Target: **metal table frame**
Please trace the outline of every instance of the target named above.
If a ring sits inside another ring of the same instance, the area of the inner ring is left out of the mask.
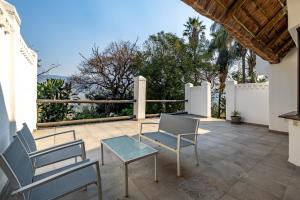
[[[150,156],[154,156],[154,181],[157,182],[158,182],[157,175],[157,161],[158,151],[154,149],[155,151],[155,152],[147,154],[143,156],[138,157],[134,159],[128,160],[127,161],[123,160],[121,156],[112,148],[102,140],[101,141],[101,162],[103,166],[104,164],[104,155],[103,146],[104,146],[108,149],[122,161],[124,165],[125,179],[125,197],[128,197],[128,164],[132,163],[133,162]],[[135,141],[140,143],[139,141],[133,138],[129,137],[130,139],[135,140]],[[153,148],[143,143],[145,145],[153,149]]]

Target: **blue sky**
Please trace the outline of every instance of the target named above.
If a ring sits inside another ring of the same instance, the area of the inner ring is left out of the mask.
[[[70,75],[75,73],[81,60],[79,53],[89,57],[91,48],[95,43],[101,49],[106,47],[110,42],[123,40],[128,41],[134,41],[138,38],[140,43],[147,39],[149,35],[154,34],[160,31],[171,32],[182,37],[183,25],[189,17],[199,16],[206,26],[208,31],[212,21],[200,15],[180,0],[25,0],[7,0],[14,5],[15,5],[22,21],[22,34],[25,40],[30,47],[37,51],[43,65],[47,66],[51,64],[60,64],[60,67],[52,71],[51,74],[64,75]]]

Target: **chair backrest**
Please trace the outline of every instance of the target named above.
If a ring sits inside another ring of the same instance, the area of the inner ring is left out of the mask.
[[[175,115],[165,114],[161,114],[159,125],[159,130],[161,130],[174,135],[189,133],[192,133],[197,134],[198,130],[198,128],[199,120],[191,118]],[[184,138],[194,141],[195,137],[193,136],[184,136]]]
[[[27,152],[29,153],[33,152],[37,150],[37,147],[33,136],[31,132],[26,123],[24,123],[22,128],[17,134],[19,138],[24,145]]]
[[[8,179],[10,185],[13,190],[19,189],[19,188],[28,184],[32,183],[33,178],[34,174],[34,169],[31,161],[22,143],[19,139],[18,137],[14,137],[13,141],[11,143],[5,151],[1,154],[0,155],[0,166],[6,175]],[[26,200],[29,199],[30,192],[27,192],[23,194],[22,198]]]

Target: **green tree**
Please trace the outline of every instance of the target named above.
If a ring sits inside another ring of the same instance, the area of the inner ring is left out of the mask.
[[[184,99],[184,78],[185,68],[183,59],[186,54],[186,47],[183,39],[178,38],[175,34],[161,32],[154,35],[150,36],[144,45],[143,61],[139,73],[147,79],[147,99]],[[172,112],[184,109],[183,108],[183,104],[168,103],[166,104],[155,104],[147,105],[147,113]]]
[[[242,76],[241,83],[246,83],[246,78],[247,80],[246,73],[246,58],[248,49],[242,46],[239,42],[235,41],[233,46],[233,50],[237,58],[240,58],[242,62]]]
[[[250,82],[253,83],[254,83],[258,81],[257,79],[257,75],[255,71],[256,61],[256,54],[253,52],[255,51],[249,50],[249,54],[247,56],[248,70],[248,77],[250,78]]]
[[[222,116],[221,115],[222,106],[221,101],[222,101],[222,97],[225,87],[225,82],[228,75],[228,71],[230,66],[233,62],[235,58],[232,47],[232,39],[222,25],[215,23],[214,23],[211,28],[211,33],[212,39],[210,45],[210,51],[214,52],[216,56],[216,64],[218,68],[219,85],[218,106],[219,104],[218,113],[218,117]]]
[[[42,83],[38,83],[37,90],[37,95],[38,99],[46,99],[63,100],[70,99],[73,94],[72,91],[71,83],[68,83],[63,80],[53,79],[48,79],[47,81]],[[68,119],[68,115],[73,114],[72,107],[67,104],[63,104],[59,103],[57,104],[38,104],[38,121],[41,122],[51,122],[60,121]]]
[[[208,43],[208,42],[205,36],[205,30],[206,28],[202,21],[200,21],[198,17],[195,17],[191,18],[191,16],[185,24],[184,23],[185,29],[183,32],[183,36],[185,36],[188,38],[187,51],[186,58],[185,67],[189,69],[188,77],[185,77],[187,82],[191,82],[195,85],[200,85],[202,81],[202,79],[200,71],[201,69],[206,63],[204,63],[205,60],[203,56]]]

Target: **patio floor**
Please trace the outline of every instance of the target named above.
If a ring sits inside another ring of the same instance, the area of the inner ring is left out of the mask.
[[[188,147],[182,150],[182,177],[176,177],[176,154],[165,149],[146,142],[159,150],[158,163],[158,174],[159,182],[153,182],[154,167],[154,161],[151,157],[129,164],[129,199],[136,199],[140,200],[147,199],[190,199],[213,200],[217,199],[226,200],[274,200],[283,199],[287,200],[300,199],[300,168],[288,163],[288,135],[270,133],[267,128],[251,125],[232,125],[225,121],[214,119],[201,119],[199,131],[201,135],[198,139],[198,152],[200,165],[196,167],[193,147]],[[100,160],[100,139],[126,134],[137,138],[141,121],[121,121],[114,122],[63,127],[52,129],[37,130],[36,136],[41,136],[45,134],[66,130],[75,129],[77,136],[85,141],[88,159]],[[105,148],[105,165],[101,167],[103,194],[104,199],[124,199],[124,171],[121,162]],[[87,191],[80,191],[62,198],[67,200],[96,199],[96,186],[90,186]],[[53,144],[53,140],[38,144],[42,148]],[[54,143],[59,143],[71,139],[66,137],[62,138],[57,137]],[[156,130],[156,125],[147,125],[146,131]],[[158,119],[147,119],[143,121],[158,121]],[[59,167],[54,165],[50,168]]]

